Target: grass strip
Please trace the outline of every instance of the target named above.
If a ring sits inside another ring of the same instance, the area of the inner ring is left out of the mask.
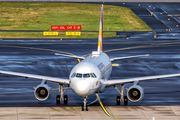
[[[1,15],[0,24],[0,30],[49,30],[51,29],[51,25],[81,25],[82,31],[98,31],[99,27],[100,9],[100,5],[95,4],[69,3],[49,3],[43,2],[39,3],[35,2],[0,2],[0,17]],[[104,9],[103,14],[104,12],[103,30],[106,31],[152,31],[147,25],[128,8],[124,7],[108,5],[104,5]]]

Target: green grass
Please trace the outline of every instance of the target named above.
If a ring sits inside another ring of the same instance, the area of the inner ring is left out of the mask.
[[[1,15],[0,24],[0,30],[49,30],[51,29],[51,25],[81,25],[82,31],[98,31],[99,27],[100,15],[100,5],[94,4],[69,3],[47,3],[19,2],[0,2],[0,17]],[[103,14],[104,14],[103,29],[105,31],[152,31],[147,25],[128,8],[124,7],[114,6],[108,5],[104,5],[104,9]]]
[[[66,36],[65,33],[59,33],[59,35],[57,36],[53,36],[55,35],[51,36],[44,36],[43,33],[39,32],[36,33],[32,32],[0,32],[0,38],[97,38],[98,34],[99,33],[81,33],[81,36]],[[116,33],[114,32],[112,33],[103,33],[103,37],[105,38],[108,37],[112,37],[116,36]],[[22,37],[19,37],[20,36]]]

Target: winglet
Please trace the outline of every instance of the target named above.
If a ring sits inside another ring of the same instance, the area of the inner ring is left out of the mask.
[[[101,10],[100,21],[99,32],[98,43],[98,47],[97,51],[99,52],[103,52],[102,43],[103,45],[103,3],[101,6]]]

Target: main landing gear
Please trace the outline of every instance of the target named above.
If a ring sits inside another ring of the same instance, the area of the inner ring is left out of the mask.
[[[60,95],[57,95],[56,100],[56,104],[60,104],[60,101],[64,101],[64,104],[67,104],[68,102],[68,96],[66,95],[63,96],[64,93],[67,89],[68,88],[70,87],[65,87],[64,92],[63,89],[63,84],[59,84],[59,89]]]
[[[84,97],[84,102],[83,100],[84,104],[83,106],[82,104],[82,111],[86,110],[87,112],[88,110],[87,101],[87,97]]]
[[[123,101],[124,103],[124,105],[128,105],[128,100],[127,96],[124,96],[124,84],[122,84],[121,87],[121,92],[117,87],[116,85],[115,88],[120,94],[121,96],[122,97],[118,96],[117,97],[116,102],[117,100],[117,105],[120,105],[120,102]]]

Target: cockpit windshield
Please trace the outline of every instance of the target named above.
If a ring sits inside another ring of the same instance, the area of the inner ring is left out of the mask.
[[[79,73],[74,73],[70,76],[73,78],[73,77],[82,78],[82,77],[85,78],[96,78],[96,75],[93,73],[87,73],[83,74]]]
[[[88,72],[87,74],[83,74],[83,78],[89,78],[90,76],[90,74]]]
[[[82,78],[82,74],[78,73],[77,72],[76,77],[81,78]]]
[[[73,77],[77,76],[76,75],[76,73],[74,73],[70,76]]]

